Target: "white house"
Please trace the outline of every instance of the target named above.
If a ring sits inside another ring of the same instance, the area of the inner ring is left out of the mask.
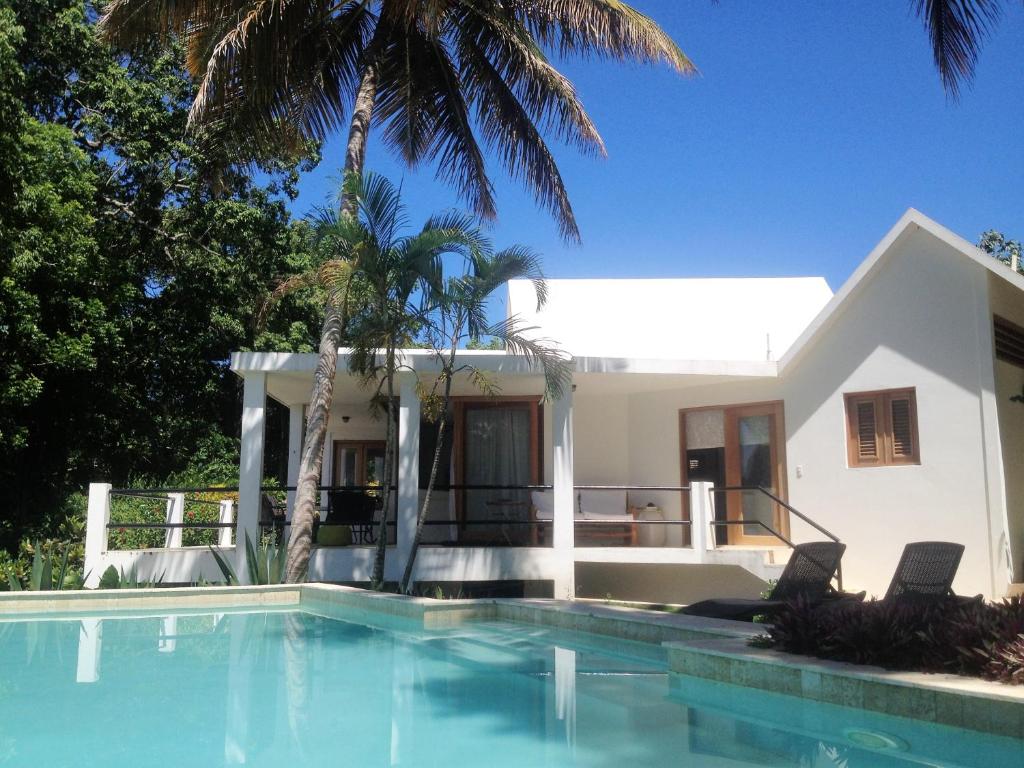
[[[454,437],[445,453],[425,546],[417,558],[416,577],[421,583],[510,583],[524,593],[685,602],[704,597],[755,594],[780,570],[792,543],[832,536],[848,545],[843,564],[844,587],[883,594],[905,542],[951,540],[967,546],[954,588],[961,593],[1001,597],[1024,573],[1024,405],[1010,399],[1024,389],[1024,278],[923,215],[910,209],[834,296],[822,278],[549,280],[549,303],[538,313],[530,283],[510,282],[507,308],[574,356],[573,387],[559,401],[543,402],[543,379],[521,359],[501,352],[464,352],[464,360],[493,373],[502,394],[487,398],[460,380],[452,416]],[[342,352],[324,456],[322,514],[344,536],[324,536],[311,561],[312,580],[367,581],[374,551],[358,515],[375,513],[365,498],[379,476],[385,425],[368,413],[369,393],[350,375]],[[290,484],[296,479],[304,413],[316,357],[302,354],[236,353],[231,368],[245,381],[238,529],[255,532],[259,525],[264,409],[267,396],[291,408]],[[386,574],[396,580],[405,564],[437,428],[422,419],[414,382],[436,374],[431,355],[409,350],[400,393],[397,497]],[[204,555],[173,547],[150,555],[105,552],[104,502],[98,490],[90,525],[92,562],[128,557],[157,570],[180,557],[179,574],[197,570]]]

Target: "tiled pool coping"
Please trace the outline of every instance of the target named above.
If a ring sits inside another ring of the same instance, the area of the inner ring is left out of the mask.
[[[371,592],[357,588],[319,584],[246,587],[205,587],[53,592],[0,593],[0,621],[57,613],[67,615],[107,612],[127,613],[171,609],[307,608],[330,616],[335,609],[350,608],[404,618],[426,629],[447,629],[472,620],[501,619],[666,646],[670,670],[676,674],[742,685],[813,700],[1017,738],[1024,739],[1024,688],[953,676],[889,672],[881,669],[829,662],[751,647],[748,642],[761,631],[755,625],[687,616],[595,602],[534,599],[485,599],[439,600]]]

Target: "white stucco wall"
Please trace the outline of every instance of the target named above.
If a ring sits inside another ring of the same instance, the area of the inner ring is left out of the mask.
[[[1009,399],[1014,396],[1020,396],[1024,390],[1024,369],[1001,361],[995,361],[996,395],[1006,493],[1011,563],[1014,569],[1014,582],[1024,582],[1024,403],[1014,402]],[[1024,328],[1024,302],[1019,291],[993,274],[989,279],[992,309],[994,313]]]
[[[885,262],[859,288],[856,296],[800,360],[783,372],[790,501],[838,535],[849,546],[843,563],[847,587],[883,593],[905,543],[917,540],[951,540],[967,546],[954,588],[961,593],[1003,594],[1006,576],[994,568],[992,549],[1002,511],[989,508],[989,472],[983,448],[982,403],[985,365],[991,378],[991,358],[979,359],[979,334],[987,312],[987,273],[922,230],[902,235]],[[902,387],[916,387],[921,465],[855,469],[847,466],[844,393]],[[806,528],[793,524],[794,537],[811,538]]]

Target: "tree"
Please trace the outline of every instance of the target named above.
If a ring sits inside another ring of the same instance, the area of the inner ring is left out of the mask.
[[[278,297],[315,284],[328,292],[331,310],[338,317],[351,347],[350,368],[372,388],[372,402],[383,412],[386,423],[385,459],[380,491],[382,508],[372,580],[375,589],[382,586],[387,538],[387,514],[391,504],[396,450],[395,377],[406,367],[398,355],[401,349],[411,346],[423,332],[442,290],[442,262],[444,256],[454,254],[469,258],[482,251],[482,236],[466,215],[448,214],[430,217],[419,232],[409,235],[403,233],[407,220],[399,189],[382,177],[370,173],[363,177],[349,174],[338,196],[339,207],[321,211],[314,225],[325,261],[307,275],[298,275],[282,284],[275,293]],[[309,552],[288,561],[287,579],[292,582],[304,580],[306,567]],[[308,547],[313,535],[299,528],[305,521],[292,519],[293,547]],[[353,201],[352,215],[343,214],[341,201]]]
[[[1019,241],[1006,239],[1003,234],[995,230],[989,230],[983,233],[977,246],[1017,272],[1024,272],[1021,261],[1022,247]]]
[[[285,203],[305,159],[295,156],[266,159],[262,186],[218,156],[183,139],[194,87],[179,64],[180,50],[146,49],[124,58],[96,40],[92,24],[96,12],[80,0],[21,0],[0,9],[0,481],[6,489],[0,544],[10,552],[26,534],[46,536],[60,527],[69,511],[68,496],[96,478],[122,484],[141,477],[164,478],[216,453],[222,467],[237,452],[238,382],[227,366],[230,350],[257,348],[312,350],[319,324],[320,300],[316,295],[289,299],[268,327],[257,329],[252,316],[275,277],[301,270],[312,259],[310,227],[291,221]]]
[[[523,327],[520,319],[513,317],[494,323],[488,323],[486,312],[489,297],[509,280],[523,278],[533,281],[539,311],[546,302],[547,288],[538,257],[527,248],[514,246],[495,253],[487,240],[477,233],[471,239],[475,244],[467,260],[466,273],[446,280],[444,290],[433,299],[426,331],[440,372],[429,388],[420,386],[425,417],[438,423],[437,437],[425,494],[419,510],[411,550],[400,584],[400,591],[407,594],[411,590],[413,573],[443,450],[453,382],[461,373],[486,394],[496,390],[487,373],[459,360],[458,350],[464,342],[469,349],[504,349],[534,361],[544,371],[547,397],[559,398],[570,381],[571,367],[567,358],[550,341],[534,338],[530,333],[535,328]],[[491,337],[491,343],[481,344],[482,337]]]
[[[312,0],[289,3],[245,1],[229,6],[195,0],[111,0],[100,23],[105,37],[128,47],[148,44],[155,35],[185,43],[189,70],[200,84],[189,114],[192,127],[215,126],[219,136],[250,137],[257,151],[270,147],[284,134],[296,142],[322,138],[349,122],[344,174],[362,174],[370,125],[380,126],[385,144],[411,167],[433,162],[439,177],[457,188],[474,212],[488,219],[497,213],[478,133],[511,175],[523,181],[541,205],[552,212],[566,237],[579,238],[565,186],[542,133],[552,133],[586,153],[604,153],[603,142],[569,82],[548,60],[543,49],[556,50],[563,56],[597,56],[648,63],[663,61],[683,74],[695,71],[692,62],[653,21],[619,0]],[[345,322],[329,304],[325,310],[294,509],[292,535],[310,536],[341,332]],[[292,542],[289,574],[305,573],[309,543]],[[356,202],[349,198],[342,211],[352,216]]]

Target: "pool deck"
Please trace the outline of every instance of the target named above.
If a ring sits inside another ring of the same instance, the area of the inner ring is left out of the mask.
[[[476,620],[505,620],[661,645],[667,649],[669,670],[677,676],[676,684],[684,687],[687,676],[708,679],[819,701],[1024,740],[1024,686],[1012,686],[961,676],[888,671],[878,668],[832,662],[752,647],[748,642],[762,631],[757,625],[681,615],[595,601],[565,601],[545,599],[475,599],[441,600],[372,592],[356,588],[323,584],[237,587],[203,587],[53,592],[10,592],[0,594],[0,622],[51,616],[93,615],[98,612],[126,615],[164,611],[283,609],[306,609],[329,616],[350,609],[403,618],[427,630],[443,630]]]

